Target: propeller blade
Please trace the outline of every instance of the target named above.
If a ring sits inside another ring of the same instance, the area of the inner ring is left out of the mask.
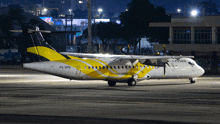
[[[169,67],[171,66],[167,63],[169,62],[165,62],[164,65],[164,76],[162,77],[165,77],[166,73],[166,63]]]
[[[166,53],[166,47],[167,46],[163,45],[164,49],[164,55],[168,55]]]
[[[163,77],[165,77],[166,71],[166,63],[164,63],[164,73]]]
[[[166,64],[170,67],[169,63],[167,61]]]

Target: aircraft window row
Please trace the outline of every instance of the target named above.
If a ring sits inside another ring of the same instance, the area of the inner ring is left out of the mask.
[[[186,60],[172,60],[169,62],[186,62]]]
[[[132,69],[130,68],[136,69],[134,68],[138,69],[138,66],[92,66],[88,66],[88,69],[110,69],[108,68],[113,69]],[[149,68],[149,66],[145,66],[147,65],[143,66],[139,66],[141,68]],[[85,69],[87,69],[87,66],[85,66]],[[152,66],[151,67],[152,69]]]

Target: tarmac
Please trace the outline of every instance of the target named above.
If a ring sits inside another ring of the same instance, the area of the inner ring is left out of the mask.
[[[220,123],[220,76],[204,76],[199,78],[195,84],[190,84],[188,79],[149,80],[138,82],[136,86],[130,87],[123,83],[119,83],[114,87],[108,87],[107,82],[105,81],[82,81],[74,80],[72,81],[54,76],[22,68],[22,67],[9,66],[5,67],[0,67],[0,123],[18,124],[25,123],[72,123],[76,124],[93,123],[99,124],[103,123],[110,124],[153,123],[163,124],[166,123],[177,123],[181,124],[194,123],[199,124],[216,123],[216,124]]]

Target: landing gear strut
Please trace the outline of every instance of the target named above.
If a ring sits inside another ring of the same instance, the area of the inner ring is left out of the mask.
[[[111,87],[116,85],[116,82],[114,81],[108,81],[108,85]]]

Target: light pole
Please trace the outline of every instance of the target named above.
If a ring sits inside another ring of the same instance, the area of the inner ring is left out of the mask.
[[[87,6],[88,8],[88,48],[87,48],[89,53],[93,52],[92,51],[91,44],[91,0],[88,0]]]

